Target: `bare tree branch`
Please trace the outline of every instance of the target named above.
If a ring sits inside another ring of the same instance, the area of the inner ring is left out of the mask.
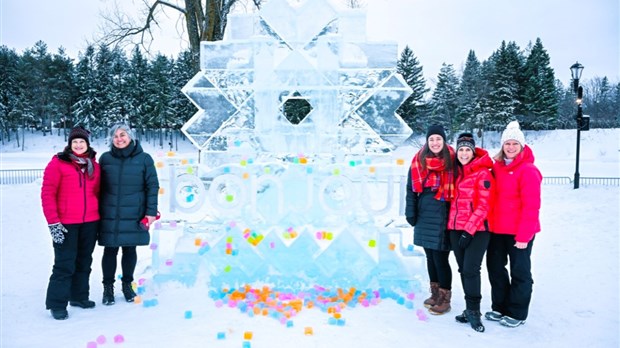
[[[179,36],[187,39],[194,61],[194,65],[198,70],[200,46],[200,41],[217,41],[223,38],[227,22],[227,18],[237,3],[244,0],[182,0],[184,7],[169,0],[142,0],[142,5],[145,10],[141,16],[136,20],[123,13],[116,4],[114,12],[110,15],[103,15],[105,25],[102,29],[103,35],[101,42],[106,45],[127,45],[129,41],[135,43],[131,38],[138,38],[138,43],[148,52],[152,43],[156,38],[153,29],[159,27],[159,19],[164,13],[163,8],[170,8],[178,12],[185,25],[183,30],[179,30]],[[255,7],[259,8],[262,0],[251,0]]]

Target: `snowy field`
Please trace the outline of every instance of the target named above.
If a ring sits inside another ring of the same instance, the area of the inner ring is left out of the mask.
[[[416,313],[425,294],[418,294],[413,311],[389,299],[369,308],[359,307],[343,309],[344,326],[328,325],[328,314],[315,310],[304,310],[294,317],[294,327],[288,327],[271,318],[249,317],[232,308],[217,308],[209,297],[205,279],[199,279],[196,286],[189,288],[176,283],[166,283],[157,290],[158,305],[150,307],[123,302],[119,291],[115,306],[101,306],[101,247],[96,247],[91,278],[91,297],[98,305],[93,309],[69,308],[70,319],[63,321],[53,320],[44,305],[45,292],[53,261],[51,242],[40,206],[40,182],[22,185],[0,185],[1,207],[1,347],[244,347],[244,332],[253,332],[249,347],[458,347],[616,347],[620,345],[619,304],[620,186],[583,185],[579,190],[572,190],[572,184],[543,186],[542,231],[537,237],[533,249],[534,292],[527,324],[513,330],[485,320],[486,332],[478,334],[467,325],[456,323],[453,317],[464,309],[463,295],[453,256],[453,310],[448,314],[420,320]],[[620,177],[620,129],[582,132],[580,173],[582,177]],[[527,132],[526,139],[532,147],[543,175],[572,177],[575,169],[575,131]],[[14,143],[4,144],[0,153],[0,169],[44,168],[52,155],[65,145],[61,136],[27,138],[25,153],[19,150]],[[140,247],[136,279],[145,275],[151,260],[149,247]],[[490,309],[490,287],[484,273],[482,311]],[[392,156],[410,161],[416,147],[402,147]],[[180,142],[179,156],[195,157],[197,152],[186,142]],[[485,141],[491,153],[497,152],[499,134],[490,134]],[[104,140],[96,139],[92,144],[100,154],[105,151]],[[156,157],[165,151],[147,144],[145,149]],[[313,328],[313,335],[304,334],[305,328]],[[225,339],[217,339],[218,333],[225,333]],[[123,342],[114,343],[115,338],[123,337]],[[396,219],[404,227],[404,219],[400,217]],[[191,311],[192,317],[186,318],[186,311]]]

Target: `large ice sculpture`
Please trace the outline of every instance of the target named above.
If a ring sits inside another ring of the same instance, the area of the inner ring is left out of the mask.
[[[326,0],[306,1],[302,6],[294,7],[285,0],[269,0],[257,15],[234,15],[229,17],[227,39],[219,42],[203,42],[201,49],[201,71],[182,89],[200,110],[184,125],[183,131],[197,147],[207,151],[227,151],[234,141],[243,141],[258,152],[289,154],[333,154],[335,149],[354,154],[387,153],[410,135],[412,131],[395,112],[402,102],[411,94],[411,90],[396,70],[397,44],[393,42],[367,42],[365,33],[366,23],[365,13],[360,11],[337,12]],[[311,111],[297,124],[291,123],[283,111],[290,98],[304,99],[311,107]]]
[[[202,152],[202,164],[197,175],[169,173],[170,213],[190,217],[177,241],[172,254],[162,255],[164,248],[154,247],[153,267],[158,281],[173,280],[193,284],[201,270],[208,273],[212,287],[236,287],[251,283],[261,283],[289,289],[323,286],[341,288],[388,287],[407,291],[418,290],[424,263],[421,257],[403,258],[419,254],[403,241],[401,231],[389,226],[402,209],[403,177],[408,169],[403,160],[394,161],[388,154],[412,132],[395,111],[412,92],[396,70],[397,44],[392,42],[367,42],[365,13],[360,11],[337,11],[326,0],[312,0],[295,7],[285,0],[269,0],[258,14],[229,16],[226,41],[201,43],[201,71],[182,89],[200,110],[183,126],[183,131]],[[161,243],[166,231],[154,235],[154,244]]]

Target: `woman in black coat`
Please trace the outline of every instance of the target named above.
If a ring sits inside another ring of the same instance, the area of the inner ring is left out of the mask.
[[[103,293],[103,305],[111,305],[115,303],[114,294],[114,287],[118,250],[122,248],[121,266],[122,270],[122,291],[127,302],[132,302],[136,295],[132,287],[133,275],[137,261],[136,245],[148,245],[150,238],[148,228],[156,219],[158,200],[159,185],[155,166],[152,157],[144,152],[138,141],[134,139],[133,133],[127,124],[121,123],[112,126],[109,133],[110,137],[111,149],[100,157],[101,177],[100,215],[101,220],[98,244],[105,247],[102,262],[104,292]]]
[[[423,302],[429,313],[439,315],[450,311],[452,273],[449,261],[449,254],[450,250],[449,239],[446,229],[450,202],[454,196],[454,150],[445,141],[446,135],[442,126],[435,125],[428,128],[425,144],[413,158],[408,176],[405,215],[407,220],[414,228],[414,244],[424,248],[427,261],[427,270],[429,275],[431,296]]]

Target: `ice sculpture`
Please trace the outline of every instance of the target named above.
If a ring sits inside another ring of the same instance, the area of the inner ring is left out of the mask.
[[[181,129],[202,152],[202,165],[177,165],[163,176],[169,182],[170,212],[187,220],[181,235],[175,237],[174,251],[167,252],[161,247],[168,231],[155,231],[153,265],[156,281],[176,280],[191,285],[201,271],[207,272],[213,288],[240,287],[246,284],[268,284],[281,289],[306,289],[315,286],[339,288],[388,288],[409,291],[418,290],[424,263],[421,257],[404,258],[419,254],[403,241],[400,229],[388,227],[402,209],[406,161],[391,159],[390,152],[411,134],[411,130],[394,111],[412,92],[396,70],[397,44],[392,42],[367,42],[365,13],[357,10],[338,11],[325,0],[313,0],[295,6],[284,0],[269,0],[257,14],[229,16],[226,40],[219,42],[202,42],[200,71],[182,90],[200,110]],[[186,174],[177,171],[185,166],[189,169]]]

